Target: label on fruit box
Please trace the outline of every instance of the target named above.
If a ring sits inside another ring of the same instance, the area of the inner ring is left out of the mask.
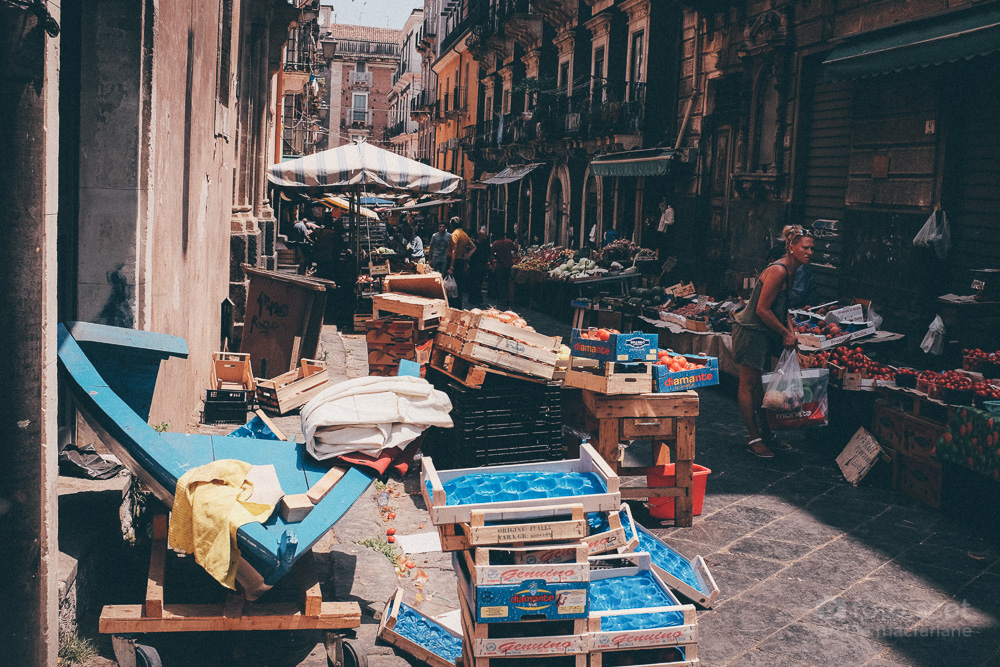
[[[478,585],[492,585],[521,583],[530,579],[536,579],[553,582],[587,581],[589,577],[589,565],[585,563],[546,564],[531,565],[487,567],[478,569],[477,580]]]
[[[604,651],[608,650],[646,646],[668,646],[689,643],[697,640],[696,627],[688,625],[672,628],[625,631],[617,633],[598,633],[592,642],[592,650]]]
[[[859,303],[831,311],[826,315],[825,320],[828,323],[853,322],[864,322],[863,307]]]

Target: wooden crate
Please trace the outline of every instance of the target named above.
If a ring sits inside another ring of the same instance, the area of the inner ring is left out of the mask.
[[[437,343],[442,348],[454,353],[489,365],[548,380],[552,379],[555,372],[561,338],[547,336],[511,325],[478,313],[449,308],[442,317]]]
[[[552,337],[533,331],[516,327],[480,313],[476,314],[470,311],[448,308],[442,319],[442,323],[447,322],[453,327],[483,331],[520,341],[526,345],[542,349],[558,350],[562,340],[561,337]]]
[[[437,326],[442,315],[447,308],[447,303],[441,299],[430,299],[423,297],[390,292],[373,296],[373,319],[378,319],[383,311],[414,318],[418,329],[422,330]]]
[[[584,542],[569,542],[564,544],[543,547],[535,546],[498,546],[478,547],[458,552],[465,562],[473,584],[477,586],[487,586],[522,583],[528,580],[539,580],[547,583],[584,582],[589,581],[588,545]],[[492,560],[513,561],[505,564],[492,564]]]
[[[463,629],[463,649],[467,649],[471,656],[477,658],[498,658],[548,656],[571,654],[586,655],[590,643],[587,618],[559,618],[512,621],[476,622],[476,590],[461,567],[456,563],[457,589]]]
[[[257,379],[257,391],[258,401],[263,408],[282,415],[303,405],[328,386],[329,378],[327,367],[322,362],[315,360],[301,359],[299,368],[280,375],[270,380]]]
[[[607,395],[634,394],[652,393],[653,388],[652,366],[642,362],[626,364],[599,361],[580,357],[571,357],[564,380],[564,386],[575,387]]]
[[[520,516],[526,516],[523,511],[547,509],[538,516],[552,515],[550,506],[556,503],[562,505],[581,504],[585,512],[617,510],[620,506],[619,477],[590,444],[585,443],[581,445],[579,459],[491,467],[487,469],[475,468],[437,471],[431,457],[423,457],[421,476],[421,490],[432,521],[436,525],[470,522],[474,511],[497,512],[502,514],[505,510],[522,510]],[[444,483],[467,474],[528,472],[531,471],[595,473],[605,485],[605,492],[595,494],[568,496],[544,500],[535,499],[453,505],[448,504]]]
[[[913,457],[897,452],[894,458],[894,475],[899,489],[908,495],[936,509],[940,509],[941,503],[941,464],[936,461]]]
[[[378,637],[432,667],[454,667],[454,664],[394,631],[403,600],[403,589],[399,588],[396,593],[387,603],[378,631]],[[432,620],[427,620],[437,626],[444,632],[461,640],[461,636],[449,628]]]
[[[591,609],[589,615],[590,652],[696,644],[698,639],[696,611],[694,605],[682,605],[678,602],[671,606],[598,611]],[[629,554],[610,554],[590,557],[592,583],[608,578],[634,576],[643,571],[650,571],[668,597],[676,601],[676,598],[652,567],[650,555],[644,552]],[[679,611],[683,616],[683,624],[676,626],[630,630],[602,631],[601,618],[608,616],[631,616],[652,615]]]
[[[583,539],[587,532],[587,525],[582,504],[553,504],[510,510],[473,510],[469,522],[437,525],[443,551],[458,551],[471,549],[475,547],[529,545],[575,542]],[[502,525],[494,525],[498,521],[503,521]]]
[[[489,375],[498,375],[526,381],[543,383],[548,381],[541,378],[532,377],[500,369],[443,349],[436,345],[430,350],[430,366],[439,372],[451,378],[466,387],[474,389],[481,388]],[[435,343],[439,340],[435,336]]]
[[[627,538],[622,522],[625,511],[630,513],[626,516],[631,516],[628,505],[623,503],[620,510],[607,512],[609,530],[585,536],[583,540],[588,546],[590,555],[595,555],[613,551],[620,553],[625,553],[635,551],[638,545],[639,541],[634,532],[631,539]]]
[[[255,387],[255,382],[252,371],[249,353],[214,352],[210,381],[210,390],[240,390],[253,391]]]
[[[693,643],[674,647],[659,647],[635,649],[624,649],[616,651],[596,651],[589,654],[588,667],[695,667],[700,664],[697,655],[698,644]]]
[[[431,271],[420,274],[389,274],[383,280],[383,286],[387,292],[403,293],[433,299],[438,299],[447,302],[447,293],[443,284],[443,279],[440,273]]]

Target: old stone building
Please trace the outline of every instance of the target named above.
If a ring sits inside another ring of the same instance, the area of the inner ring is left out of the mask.
[[[393,87],[393,77],[397,70],[400,58],[400,30],[338,24],[331,24],[321,39],[324,51],[328,55],[326,84],[330,95],[328,120],[329,144],[331,148],[359,139],[378,144],[383,142],[389,123],[388,96]]]
[[[843,3],[839,2],[694,3],[684,11],[683,66],[675,117],[684,129],[679,144],[701,152],[698,169],[678,175],[676,206],[687,249],[708,248],[711,261],[702,265],[705,280],[761,269],[767,249],[784,223],[822,227],[814,270],[823,297],[872,298],[879,312],[891,314],[896,328],[921,334],[933,316],[936,296],[955,290],[968,291],[974,268],[998,268],[1000,236],[994,214],[1000,183],[995,146],[1000,137],[997,78],[991,73],[998,63],[1000,5],[996,3],[934,2]],[[945,260],[911,242],[934,209],[944,210],[951,226],[953,248]]]
[[[392,150],[411,159],[418,159],[418,123],[411,118],[411,111],[421,91],[420,84],[421,56],[417,48],[423,26],[423,10],[419,8],[412,11],[400,33],[400,58],[397,70],[393,75],[393,85],[387,99],[389,111],[389,125],[384,136]]]
[[[309,20],[318,0],[220,0],[216,2],[89,0],[64,6],[41,1],[29,9],[9,3],[0,6],[0,49],[5,55],[0,79],[5,119],[0,137],[5,152],[2,186],[7,214],[0,218],[7,231],[0,264],[3,304],[10,326],[5,327],[2,394],[8,417],[0,426],[6,465],[0,484],[0,553],[6,565],[0,579],[0,643],[5,664],[56,665],[58,644],[57,428],[75,424],[72,406],[59,398],[56,356],[57,322],[79,320],[163,332],[186,338],[190,359],[167,361],[152,404],[151,421],[181,432],[194,416],[209,375],[211,354],[222,346],[227,298],[240,306],[241,262],[260,264],[273,247],[273,217],[266,193],[264,170],[275,154],[276,81],[290,24]]]

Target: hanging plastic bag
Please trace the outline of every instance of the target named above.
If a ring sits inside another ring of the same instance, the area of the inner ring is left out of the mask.
[[[950,229],[946,214],[943,210],[938,209],[932,212],[913,240],[913,246],[933,247],[939,259],[946,259],[951,243]]]
[[[770,376],[772,381],[764,385],[765,392],[763,402],[763,407],[768,410],[780,412],[796,412],[801,409],[804,394],[801,371],[799,363],[797,349],[789,348],[784,350],[774,371]]]
[[[930,325],[927,333],[920,344],[921,349],[928,354],[939,355],[943,352],[945,328],[940,316],[936,316]]]
[[[829,369],[808,369],[801,371],[803,394],[801,406],[798,410],[781,412],[768,410],[766,414],[769,427],[773,430],[790,430],[826,426],[828,422],[829,403],[828,398],[828,387]],[[766,387],[774,375],[766,375],[763,379]]]
[[[444,280],[443,284],[446,292],[449,298],[457,298],[459,294],[457,282],[452,274],[448,274]]]
[[[883,322],[883,318],[874,310],[871,304],[869,304],[865,320],[873,325],[876,330],[880,329]]]

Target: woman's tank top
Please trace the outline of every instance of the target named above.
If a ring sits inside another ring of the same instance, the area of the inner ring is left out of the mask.
[[[756,311],[763,284],[762,280],[758,279],[747,306],[735,316],[736,321],[742,326],[753,329],[771,329],[760,319]],[[779,261],[773,263],[766,268],[777,265],[782,267],[786,274],[785,287],[776,295],[771,307],[771,311],[780,322],[784,322],[787,316],[788,296],[790,292],[789,280],[790,276],[787,267]]]

